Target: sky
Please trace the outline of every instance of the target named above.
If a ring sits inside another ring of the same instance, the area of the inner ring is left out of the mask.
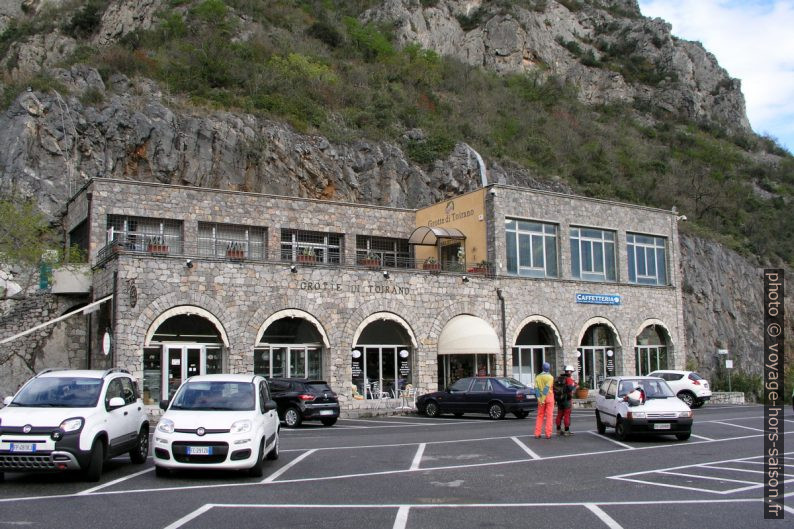
[[[672,33],[682,39],[701,42],[707,51],[711,52],[730,76],[741,80],[742,91],[745,97],[748,118],[755,132],[775,138],[781,146],[794,154],[794,0],[639,0],[642,14],[648,17],[660,17],[672,24]]]

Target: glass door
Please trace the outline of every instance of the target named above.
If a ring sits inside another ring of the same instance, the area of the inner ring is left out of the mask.
[[[182,355],[183,347],[179,346],[173,347],[168,345],[164,350],[166,368],[164,374],[163,388],[167,388],[163,393],[163,399],[168,399],[174,394],[181,384],[183,380],[183,363]]]
[[[603,347],[580,347],[578,356],[580,382],[585,381],[588,388],[593,389],[597,388],[607,375],[606,362],[607,348]]]
[[[168,399],[172,398],[179,386],[188,378],[193,376],[218,373],[222,373],[221,348],[217,346],[191,345],[165,345],[163,349],[163,364],[164,364],[162,385],[164,389],[162,399]]]

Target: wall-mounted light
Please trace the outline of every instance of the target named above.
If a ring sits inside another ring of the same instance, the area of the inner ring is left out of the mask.
[[[352,350],[351,352],[351,356],[355,359],[356,359],[360,358],[362,354],[361,351],[357,350]]]
[[[462,275],[462,282],[464,283],[468,283],[469,281],[469,280],[468,276],[464,275],[463,277]]]
[[[385,269],[382,273],[384,278],[388,279],[390,276],[389,272],[386,270]]]
[[[297,273],[297,267],[295,265],[291,265],[290,268],[290,272],[293,273]]]
[[[193,268],[193,263],[191,259],[186,259],[185,263],[185,267],[190,268],[188,269]]]
[[[611,350],[607,350],[606,354],[607,354],[608,357],[612,357],[614,354],[615,353]]]

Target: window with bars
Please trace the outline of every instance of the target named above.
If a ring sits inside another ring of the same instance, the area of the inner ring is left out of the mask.
[[[589,281],[616,281],[615,240],[615,232],[606,230],[579,227],[570,229],[571,263],[571,271],[572,277]]]
[[[356,257],[358,264],[370,259],[375,259],[379,261],[381,265],[387,267],[406,268],[411,266],[410,251],[407,239],[387,238],[358,235],[356,238]]]
[[[627,250],[629,283],[652,285],[667,285],[666,259],[666,239],[662,237],[627,233]]]
[[[116,242],[122,245],[126,250],[133,251],[180,254],[183,252],[183,233],[181,220],[111,215],[107,216],[107,243]]]
[[[506,219],[505,224],[506,235],[507,271],[509,275],[514,275],[534,277],[558,277],[557,236],[557,226],[553,224],[529,221]]]
[[[342,249],[343,235],[339,234],[286,229],[281,229],[281,261],[311,262],[333,264],[342,264]]]
[[[233,259],[246,259],[263,260],[267,258],[266,243],[267,228],[251,226],[198,222],[198,254],[202,256],[219,257],[225,257]]]

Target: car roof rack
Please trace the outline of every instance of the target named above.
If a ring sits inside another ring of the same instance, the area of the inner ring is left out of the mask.
[[[122,368],[116,367],[105,370],[104,373],[103,371],[101,378],[105,379],[104,378],[113,373],[119,373],[132,374],[127,370]]]
[[[60,368],[47,368],[37,373],[34,378],[39,376],[53,371],[60,370]]]

